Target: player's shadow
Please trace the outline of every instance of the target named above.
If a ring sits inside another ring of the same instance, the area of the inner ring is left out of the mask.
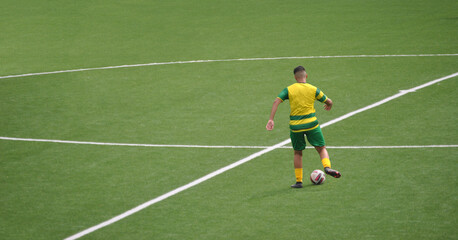
[[[319,185],[309,184],[305,184],[304,183],[303,188],[292,188],[288,186],[277,186],[274,188],[269,188],[269,190],[256,192],[256,193],[252,195],[249,199],[252,200],[266,199],[272,197],[290,196],[292,194],[303,194],[310,193],[310,189],[316,190],[320,187]]]

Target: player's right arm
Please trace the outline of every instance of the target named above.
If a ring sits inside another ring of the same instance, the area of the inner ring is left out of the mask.
[[[280,98],[276,98],[273,104],[270,115],[268,122],[266,126],[266,129],[269,131],[273,130],[274,126],[274,118],[279,105],[279,104],[283,102]]]
[[[270,131],[273,130],[274,126],[274,118],[279,105],[281,103],[285,100],[289,98],[288,95],[288,88],[285,88],[278,96],[275,100],[272,107],[270,117],[266,126],[266,129]]]

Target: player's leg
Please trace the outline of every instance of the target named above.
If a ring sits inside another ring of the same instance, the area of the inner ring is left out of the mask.
[[[303,176],[302,155],[302,150],[300,151],[294,150],[294,166],[295,170],[296,182],[301,182],[301,184],[303,180]]]
[[[307,140],[311,143],[309,144],[313,145],[320,156],[321,161],[323,166],[326,173],[338,179],[341,175],[341,173],[335,170],[331,169],[331,164],[328,152],[327,151],[325,141],[320,127],[318,125],[318,127],[310,131],[306,131]]]
[[[291,132],[290,131],[290,135],[294,151],[294,167],[295,169],[296,183],[290,187],[295,188],[302,188],[303,175],[302,158],[302,152],[305,148],[306,145],[305,140],[304,133],[302,132],[297,133]]]
[[[319,153],[324,169],[326,173],[327,174],[337,178],[341,177],[341,173],[338,171],[331,169],[331,165],[328,152],[327,151],[325,146],[315,146],[316,151]]]
[[[324,168],[329,167],[330,169],[331,165],[329,158],[329,155],[327,151],[326,146],[314,146],[316,150],[320,156],[320,158],[322,162]]]

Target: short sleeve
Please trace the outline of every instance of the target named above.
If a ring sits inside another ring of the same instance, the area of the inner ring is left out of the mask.
[[[288,90],[286,87],[278,96],[278,98],[282,100],[283,101],[287,99],[288,99]]]
[[[315,97],[318,101],[323,102],[325,102],[327,100],[327,96],[319,89],[317,87]]]

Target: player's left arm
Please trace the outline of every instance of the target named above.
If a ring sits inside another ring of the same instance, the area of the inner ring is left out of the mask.
[[[316,99],[321,102],[325,104],[324,106],[325,110],[330,111],[333,105],[333,104],[332,100],[325,95],[321,90],[317,88],[315,96]]]
[[[333,103],[331,99],[329,98],[327,98],[325,102],[323,103],[325,103],[324,108],[325,110],[330,111],[333,105]]]

